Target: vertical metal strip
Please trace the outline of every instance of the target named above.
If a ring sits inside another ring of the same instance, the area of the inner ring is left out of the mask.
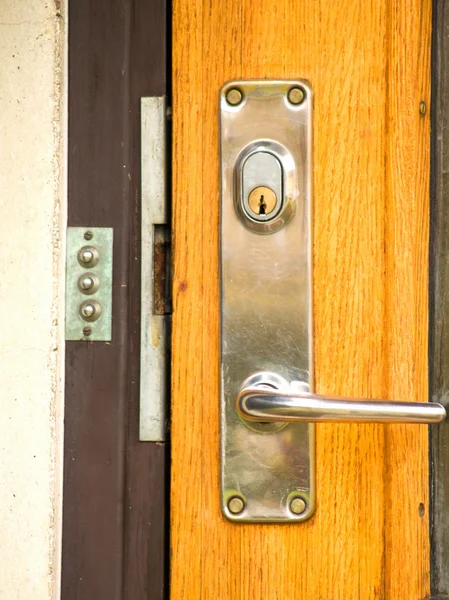
[[[140,441],[166,441],[166,415],[167,379],[166,372],[167,328],[166,315],[155,314],[154,297],[154,247],[156,225],[167,225],[166,182],[166,108],[165,97],[141,98],[141,136],[142,170],[141,178],[142,188],[141,223],[141,358],[140,368],[140,412],[139,435]]]
[[[312,90],[305,81],[252,80],[228,82],[220,92],[221,216],[221,495],[223,515],[235,522],[299,522],[311,517],[315,508],[314,425],[306,423],[248,423],[237,413],[236,402],[241,389],[253,383],[280,389],[284,385],[313,387],[312,358],[311,211],[312,136]],[[273,194],[277,202],[270,213],[255,213],[249,197],[262,186]],[[270,372],[270,381],[257,379],[260,372]]]

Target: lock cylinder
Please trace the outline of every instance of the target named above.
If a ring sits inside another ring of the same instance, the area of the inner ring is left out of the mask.
[[[296,204],[295,191],[292,187],[291,167],[293,163],[290,152],[283,146],[275,141],[262,139],[253,142],[243,148],[233,166],[235,191],[234,198],[236,211],[242,223],[255,233],[264,234],[274,233],[286,225],[294,215]]]
[[[249,218],[259,222],[264,222],[275,218],[282,208],[283,174],[281,163],[275,155],[266,151],[256,151],[249,155],[242,165],[242,190],[243,208]]]

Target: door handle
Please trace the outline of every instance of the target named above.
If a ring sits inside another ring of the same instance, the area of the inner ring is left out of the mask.
[[[335,422],[358,423],[366,422],[381,423],[419,423],[426,424],[439,423],[446,418],[446,409],[440,403],[421,403],[349,398],[318,395],[310,393],[308,385],[302,382],[293,382],[289,384],[274,374],[263,372],[254,375],[243,386],[237,398],[237,409],[240,415],[249,421],[268,422]]]
[[[439,423],[447,414],[441,404],[382,401],[321,396],[313,393],[313,383],[312,220],[312,126],[313,92],[307,81],[230,81],[220,90],[221,210],[221,301],[220,410],[221,506],[224,516],[233,522],[284,523],[304,521],[312,516],[315,508],[315,422]]]

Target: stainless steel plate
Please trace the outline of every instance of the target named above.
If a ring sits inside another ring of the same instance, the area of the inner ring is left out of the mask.
[[[277,373],[286,383],[305,382],[313,389],[311,366],[311,235],[310,228],[311,194],[311,136],[312,92],[307,82],[299,81],[240,81],[227,83],[220,92],[221,158],[221,467],[222,511],[229,520],[248,522],[295,522],[305,520],[313,514],[315,503],[314,425],[299,423],[250,423],[239,417],[236,408],[237,395],[248,378],[259,372]],[[272,218],[263,216],[258,220],[248,209],[247,195],[253,185],[270,186],[270,174],[251,171],[252,182],[246,182],[243,167],[248,157],[258,152],[271,153],[280,163],[282,180],[274,192],[280,197]],[[298,105],[289,102],[289,90],[299,88],[304,97]],[[228,103],[228,93],[236,88],[242,94],[239,104]]]
[[[169,340],[169,316],[155,313],[154,298],[154,273],[155,263],[154,256],[157,237],[156,229],[158,225],[167,225],[166,162],[166,104],[165,97],[147,97],[141,99],[141,229],[141,340],[139,441],[161,442],[166,440],[167,401],[167,348]]]

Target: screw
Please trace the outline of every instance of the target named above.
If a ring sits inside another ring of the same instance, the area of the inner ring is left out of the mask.
[[[89,327],[84,327],[83,331],[83,335],[86,337],[89,337],[92,333],[92,329]]]
[[[298,87],[294,87],[289,90],[287,97],[291,104],[297,105],[301,104],[304,99],[305,95],[303,90],[302,89]]]
[[[229,499],[229,500],[227,505],[230,512],[231,513],[235,515],[240,514],[243,510],[245,506],[244,502],[242,498],[238,496],[234,496]]]
[[[242,92],[238,89],[236,88],[232,88],[232,89],[228,91],[226,95],[226,99],[229,104],[233,106],[240,104],[243,98]]]
[[[84,234],[84,238],[87,240],[91,240],[93,237],[93,233],[90,231],[86,231]]]
[[[292,513],[296,515],[300,515],[305,512],[305,511],[307,507],[305,500],[301,497],[300,496],[296,496],[291,499],[290,504],[290,509]]]
[[[422,116],[423,118],[426,113],[426,108],[427,110],[426,103],[423,101],[421,101],[419,105],[419,111],[421,118]]]

